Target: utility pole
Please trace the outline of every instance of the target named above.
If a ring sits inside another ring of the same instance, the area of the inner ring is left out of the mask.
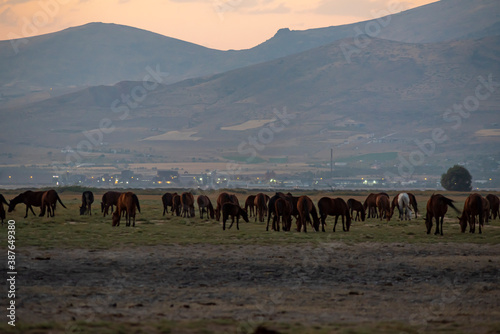
[[[331,148],[331,157],[330,161],[331,173],[330,177],[333,178],[333,148]]]

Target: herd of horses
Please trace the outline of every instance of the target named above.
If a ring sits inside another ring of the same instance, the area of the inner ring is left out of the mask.
[[[353,198],[348,199],[323,197],[316,204],[307,196],[294,196],[290,193],[277,192],[271,197],[263,193],[248,196],[242,208],[236,195],[222,192],[217,197],[215,210],[209,197],[201,194],[196,200],[200,218],[222,219],[224,231],[226,227],[226,222],[231,218],[230,229],[235,221],[238,230],[240,218],[249,223],[249,217],[254,217],[255,221],[264,222],[267,215],[266,231],[269,231],[270,224],[273,231],[290,231],[292,227],[292,216],[296,220],[296,230],[307,232],[308,224],[316,231],[325,231],[326,220],[328,216],[334,217],[333,232],[335,231],[339,216],[341,218],[343,231],[349,231],[352,220],[365,221],[366,217],[390,221],[397,208],[400,220],[411,220],[412,216],[418,217],[418,206],[415,196],[408,192],[402,192],[393,197],[392,201],[387,193],[370,193],[363,203]],[[475,233],[476,222],[480,233],[486,221],[500,217],[498,196],[491,194],[484,197],[474,192],[467,197],[461,214],[458,218],[461,232],[465,232],[468,224],[470,233]],[[47,191],[25,191],[8,202],[0,193],[0,216],[2,223],[6,215],[3,204],[8,205],[8,212],[12,212],[18,204],[24,203],[26,207],[25,219],[30,211],[36,215],[32,207],[41,207],[40,216],[54,217],[57,201],[66,208],[56,191],[52,189]],[[101,212],[104,217],[109,214],[109,207],[112,213],[112,226],[119,226],[121,218],[125,216],[127,226],[135,226],[136,211],[140,212],[140,204],[137,195],[132,192],[123,192],[109,191],[102,195]],[[434,219],[436,223],[435,234],[443,235],[443,222],[449,206],[459,214],[453,200],[439,194],[433,194],[427,202],[425,221],[427,234],[430,234]],[[189,192],[180,193],[165,193],[162,197],[163,215],[169,213],[188,218],[195,216],[195,199],[193,194]],[[92,214],[91,204],[95,201],[92,191],[84,191],[82,195],[82,202],[79,215]]]

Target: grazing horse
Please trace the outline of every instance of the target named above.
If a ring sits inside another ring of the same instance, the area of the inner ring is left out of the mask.
[[[113,206],[117,206],[118,200],[121,194],[121,192],[109,191],[102,195],[101,206],[101,212],[103,213],[103,217],[104,217],[108,214],[110,206],[113,213]]]
[[[370,193],[365,200],[363,204],[363,209],[367,212],[368,216],[366,217],[371,218],[378,218],[377,208],[378,208],[376,201],[378,196],[383,194],[389,197],[387,194],[383,193],[376,194],[372,193]]]
[[[439,194],[433,194],[429,199],[427,203],[426,210],[426,215],[425,222],[427,230],[427,234],[430,234],[432,227],[432,219],[435,218],[436,222],[436,229],[434,234],[437,235],[438,234],[443,235],[443,223],[444,217],[448,209],[448,206],[452,208],[458,213],[458,209],[453,205],[454,201]]]
[[[409,197],[410,201],[410,205],[413,209],[413,211],[415,214],[415,218],[418,218],[418,205],[415,197],[414,194],[410,193],[407,193]]]
[[[336,198],[322,197],[318,202],[318,207],[322,225],[322,231],[325,232],[326,219],[328,215],[335,216],[335,222],[333,228],[333,232],[335,232],[335,228],[337,224],[339,215],[342,219],[343,231],[349,231],[351,223],[351,217],[347,203],[341,198]],[[345,222],[343,221],[345,217]]]
[[[5,198],[1,193],[0,195],[0,216],[2,227],[4,223],[5,222],[3,222],[6,217],[6,213],[4,208],[3,205],[3,204],[7,204],[5,205],[9,206],[9,204],[6,200]]]
[[[352,198],[348,199],[347,204],[350,210],[350,214],[352,218],[353,216],[353,211],[357,211],[356,217],[354,217],[355,222],[357,220],[365,221],[365,210],[362,203]]]
[[[256,213],[255,212],[255,208],[254,201],[256,196],[254,195],[250,195],[246,198],[245,202],[245,206],[244,210],[247,211],[249,217],[253,217]]]
[[[192,193],[188,192],[185,192],[181,194],[181,198],[182,216],[185,218],[190,217],[194,217],[195,215],[194,201],[194,197]]]
[[[410,199],[409,195],[406,193],[401,193],[396,196],[393,199],[391,206],[391,217],[394,213],[394,210],[397,206],[399,213],[399,218],[402,222],[403,218],[405,220],[411,220]]]
[[[379,212],[378,212],[380,220],[382,220],[384,216],[385,217],[387,221],[388,222],[389,222],[392,216],[391,206],[389,201],[389,197],[384,193],[382,193],[377,195],[376,200],[376,204]]]
[[[162,201],[164,210],[163,211],[163,217],[167,212],[168,214],[168,206],[170,206],[172,212],[174,209],[172,200],[175,195],[177,195],[177,193],[168,193],[168,192],[163,195],[162,196]]]
[[[499,197],[493,194],[488,194],[485,198],[489,201],[490,207],[489,219],[495,220],[498,217],[496,216],[500,217],[500,211],[499,213],[500,205],[500,201]]]
[[[181,212],[181,196],[177,194],[174,194],[172,198],[172,215],[176,214],[176,216],[180,216]]]
[[[45,210],[47,210],[47,217],[54,217],[55,215],[55,211],[57,202],[58,202],[65,208],[66,208],[55,190],[52,189],[47,191],[42,195],[42,199],[41,212],[38,217],[43,217],[45,214]]]
[[[268,208],[267,209],[266,199],[265,195],[263,193],[259,193],[255,196],[254,203],[256,210],[255,221],[257,221],[257,217],[258,215],[259,222],[264,222],[264,215]]]
[[[236,217],[236,224],[238,231],[239,229],[239,220],[240,216],[247,222],[249,222],[247,212],[241,208],[238,204],[235,204],[230,202],[226,202],[222,207],[223,225],[223,230],[225,230],[226,226],[226,220],[227,222],[229,216],[231,216],[232,220],[232,221],[228,229],[230,229],[234,223]]]
[[[207,195],[199,195],[197,199],[197,202],[199,209],[200,218],[203,219],[203,213],[206,212],[207,214],[207,219],[210,216],[211,219],[214,219],[215,216],[214,209],[210,200]]]
[[[26,213],[24,218],[28,218],[28,209],[36,216],[33,210],[32,206],[38,207],[42,207],[42,197],[45,191],[40,191],[34,192],[29,190],[20,194],[10,201],[9,205],[8,212],[12,212],[17,204],[24,203],[26,206]]]
[[[224,192],[220,193],[217,199],[217,203],[215,211],[216,219],[218,222],[220,219],[222,211],[222,207],[224,204],[229,202],[230,203],[232,202],[231,195],[230,196],[227,192]]]
[[[304,232],[307,232],[307,222],[311,223],[315,231],[319,231],[320,221],[314,204],[311,199],[307,196],[302,196],[298,198],[297,207],[299,215],[299,219],[297,221],[297,231],[300,232],[302,227],[304,228]],[[312,215],[314,221],[311,221],[310,214]]]
[[[268,205],[268,209],[267,222],[266,231],[268,231],[269,225],[270,219],[271,221],[271,216],[273,216],[273,220],[272,227],[273,230],[276,230],[276,226],[277,216],[275,210],[275,204],[276,200],[285,196],[284,194],[280,192],[276,192],[269,200]]]
[[[82,194],[82,204],[80,207],[80,215],[83,215],[87,213],[87,211],[90,216],[91,214],[91,205],[94,201],[94,196],[92,192],[90,191],[84,191]]]
[[[135,222],[136,208],[140,213],[140,206],[138,198],[134,193],[130,192],[120,194],[116,208],[112,215],[112,226],[119,226],[120,224],[121,213],[124,211],[126,212],[126,226],[131,226],[131,218],[133,221],[132,226],[136,227],[135,226]]]
[[[274,210],[276,218],[276,230],[279,231],[280,217],[282,218],[282,223],[283,231],[290,231],[292,222],[291,218],[293,213],[293,200],[290,198],[285,196],[281,198],[277,198],[274,202],[275,210]]]
[[[461,228],[461,232],[464,233],[466,229],[468,222],[470,227],[469,232],[471,233],[475,233],[476,216],[478,216],[479,233],[483,233],[481,228],[484,223],[484,213],[482,196],[476,193],[473,193],[468,196],[464,204],[462,214],[459,218],[459,223]]]

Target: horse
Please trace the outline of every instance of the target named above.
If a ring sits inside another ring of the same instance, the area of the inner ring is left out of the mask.
[[[222,206],[226,203],[230,203],[237,204],[239,207],[239,202],[237,198],[234,194],[228,194],[227,192],[223,192],[221,193],[220,193],[217,199],[217,205],[215,210],[216,220],[219,221],[221,216],[222,208]]]
[[[172,215],[176,214],[176,216],[180,216],[181,212],[181,199],[180,195],[176,194],[172,196]]]
[[[418,218],[418,205],[415,197],[414,194],[410,193],[407,193],[409,197],[410,201],[410,205],[413,209],[413,211],[415,214],[415,218]]]
[[[223,225],[223,230],[227,229],[226,228],[226,222],[231,215],[232,221],[228,229],[230,229],[234,223],[236,217],[236,224],[238,231],[239,229],[239,220],[240,216],[245,220],[243,221],[249,222],[247,212],[244,210],[237,204],[229,202],[225,202],[222,207]]]
[[[170,206],[172,211],[174,210],[172,200],[175,194],[176,195],[177,195],[176,191],[175,193],[164,193],[166,194],[162,195],[163,211],[163,217],[167,212],[168,214],[168,206]]]
[[[247,212],[249,217],[253,217],[255,214],[255,208],[254,201],[256,196],[254,195],[250,195],[246,198],[245,202],[245,206],[244,210],[248,211]]]
[[[278,198],[274,202],[275,210],[274,210],[276,218],[276,230],[279,231],[280,217],[282,218],[282,226],[284,231],[290,231],[292,222],[292,219],[291,219],[293,211],[293,202],[291,198],[285,196]]]
[[[381,193],[377,195],[376,200],[376,204],[379,212],[378,212],[380,220],[381,220],[385,217],[387,221],[388,222],[389,222],[392,216],[392,212],[390,203],[388,195],[384,193]]]
[[[347,203],[341,198],[336,198],[322,197],[318,202],[318,207],[322,225],[322,231],[325,232],[326,219],[328,215],[335,216],[335,222],[333,228],[333,232],[335,232],[335,228],[337,224],[339,215],[342,217],[343,232],[349,231],[351,223],[351,217]],[[343,221],[345,216],[345,222]]]
[[[140,206],[138,198],[134,193],[130,192],[125,192],[120,195],[116,208],[112,215],[112,226],[120,226],[120,220],[122,211],[126,211],[126,226],[130,226],[132,218],[133,222],[132,226],[136,227],[135,226],[135,222],[136,208],[140,213]]]
[[[376,201],[379,194],[370,193],[365,200],[363,204],[363,207],[365,211],[366,211],[368,215],[366,216],[369,218],[378,218],[377,207]]]
[[[5,217],[6,219],[6,214],[5,210],[3,206],[3,204],[6,204],[8,208],[9,204],[1,193],[0,195],[0,214],[1,224],[3,227],[4,221]]]
[[[215,216],[214,209],[210,200],[207,195],[199,195],[197,199],[197,202],[199,209],[200,218],[203,219],[203,213],[206,212],[207,214],[207,219],[210,213],[210,219],[214,219]]]
[[[365,210],[362,203],[352,198],[348,199],[347,204],[350,210],[350,214],[352,218],[353,216],[353,211],[357,211],[356,217],[354,217],[355,222],[357,220],[365,221]]]
[[[482,196],[476,193],[474,193],[469,195],[465,201],[463,210],[462,214],[459,218],[459,223],[461,228],[461,232],[464,233],[466,229],[468,222],[469,224],[469,233],[475,233],[476,216],[478,216],[479,233],[483,233],[481,228],[484,223],[484,213]]]
[[[277,216],[275,210],[275,204],[276,200],[285,196],[284,194],[280,192],[276,192],[272,197],[270,197],[268,204],[268,209],[267,222],[266,231],[268,231],[269,225],[271,219],[272,214],[273,216],[272,230],[276,230],[276,226]]]
[[[121,192],[109,191],[102,195],[101,206],[101,212],[103,213],[103,217],[104,217],[108,214],[110,206],[113,213],[113,206],[117,206],[118,200],[119,196],[120,198]]]
[[[17,204],[24,203],[26,206],[26,213],[24,218],[28,218],[28,209],[36,216],[33,210],[32,206],[38,207],[42,207],[42,197],[45,191],[40,191],[34,192],[29,190],[20,194],[10,201],[8,209],[8,212],[12,212],[15,208]]]
[[[319,230],[320,221],[314,204],[311,199],[307,196],[302,196],[298,198],[297,207],[299,215],[299,219],[297,221],[297,232],[301,232],[302,225],[306,234],[307,231],[307,222],[311,223],[315,231]],[[312,215],[314,221],[311,221],[310,214]]]
[[[257,217],[258,215],[259,222],[264,222],[264,215],[268,208],[267,209],[266,199],[265,195],[262,193],[258,193],[255,197],[254,201],[254,205],[256,209],[255,221],[257,221]]]
[[[185,218],[190,217],[194,217],[195,215],[194,202],[194,197],[192,193],[188,192],[184,192],[181,194],[181,198],[182,216]]]
[[[444,217],[448,209],[448,206],[455,210],[457,212],[459,212],[457,208],[453,205],[454,201],[440,194],[433,194],[427,202],[425,222],[427,230],[427,234],[430,234],[432,227],[432,219],[435,218],[436,222],[436,229],[434,234],[437,235],[438,234],[443,235],[443,223]]]
[[[490,204],[490,209],[489,218],[493,220],[494,220],[498,217],[496,216],[500,217],[500,211],[499,213],[500,205],[500,201],[499,197],[493,194],[488,194],[486,197]]]
[[[391,217],[394,213],[394,210],[397,206],[399,213],[399,218],[402,222],[403,218],[405,220],[411,220],[411,211],[409,207],[410,205],[410,198],[408,194],[406,193],[401,193],[396,196],[393,199],[391,206]]]
[[[41,212],[38,217],[43,217],[45,214],[45,210],[47,210],[47,217],[54,217],[55,215],[55,210],[57,202],[59,202],[65,209],[66,207],[62,202],[60,198],[55,190],[52,189],[47,191],[42,195],[42,199]]]
[[[82,194],[82,204],[80,207],[80,215],[84,215],[87,211],[90,216],[91,214],[91,205],[94,201],[94,196],[92,192],[90,191],[84,191]]]

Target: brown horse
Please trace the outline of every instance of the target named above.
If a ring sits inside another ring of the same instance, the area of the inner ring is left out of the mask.
[[[47,210],[47,217],[54,217],[55,215],[55,211],[57,202],[58,202],[65,208],[66,208],[55,190],[52,189],[47,191],[42,195],[42,199],[41,212],[38,217],[43,217],[45,214],[45,210]]]
[[[180,216],[181,212],[181,196],[177,194],[174,194],[172,198],[172,216],[175,213],[176,216]]]
[[[24,203],[26,206],[26,213],[24,218],[27,218],[29,209],[36,217],[32,207],[42,207],[42,197],[45,191],[39,191],[35,192],[31,191],[25,191],[14,198],[14,199],[10,200],[8,212],[12,212],[15,208],[17,204]]]
[[[471,233],[475,233],[476,216],[478,216],[479,233],[483,233],[481,228],[484,223],[484,213],[482,196],[476,193],[473,193],[468,196],[464,204],[462,214],[459,218],[459,223],[461,228],[461,232],[464,233],[466,229],[468,222],[470,227],[469,232]]]
[[[486,198],[489,202],[490,206],[490,210],[489,217],[490,219],[494,220],[498,217],[500,217],[500,211],[499,213],[500,205],[500,201],[499,197],[493,194],[488,194],[486,197]]]
[[[193,194],[189,192],[184,192],[181,194],[181,198],[182,216],[185,218],[189,217],[193,217],[195,216],[195,212],[194,203],[195,202]]]
[[[246,198],[245,202],[245,206],[244,210],[247,211],[249,217],[253,217],[255,214],[255,208],[254,201],[256,196],[254,195],[250,195]]]
[[[365,200],[363,204],[363,207],[366,213],[368,218],[378,218],[377,209],[376,199],[378,194],[370,193]]]
[[[347,203],[341,198],[336,198],[322,197],[318,202],[319,213],[322,225],[322,231],[325,232],[325,228],[327,216],[335,216],[335,222],[333,228],[334,233],[338,221],[338,217],[341,216],[342,218],[343,231],[349,231],[351,223],[351,217]],[[345,217],[345,222],[343,221]]]
[[[168,214],[168,208],[170,205],[172,211],[174,210],[173,205],[172,198],[173,200],[174,195],[177,195],[176,191],[175,193],[164,193],[166,194],[162,195],[163,211],[163,217],[167,212]]]
[[[116,210],[113,212],[112,219],[112,226],[119,226],[120,224],[121,213],[124,211],[126,212],[126,226],[131,226],[131,218],[133,221],[132,226],[136,227],[135,226],[135,222],[136,208],[140,213],[140,206],[138,198],[134,193],[131,192],[121,193],[116,206]]]
[[[206,212],[207,214],[207,219],[210,216],[211,219],[214,219],[215,216],[214,209],[210,200],[207,195],[199,195],[197,199],[197,202],[199,209],[200,218],[203,219],[203,213]]]
[[[377,195],[376,200],[376,204],[379,212],[378,213],[380,220],[382,220],[384,216],[385,217],[387,221],[388,222],[389,222],[392,216],[392,212],[390,203],[389,201],[389,197],[384,193],[382,193]]]
[[[4,221],[5,217],[6,219],[6,214],[5,210],[3,206],[3,204],[7,204],[5,205],[9,206],[9,204],[6,200],[4,196],[1,193],[0,195],[0,214],[1,224],[3,227]]]
[[[235,204],[230,202],[226,202],[222,207],[223,225],[223,230],[225,230],[226,226],[226,222],[231,215],[232,221],[228,229],[230,229],[234,223],[236,217],[236,224],[238,231],[239,229],[239,220],[240,216],[247,222],[249,222],[247,212],[241,208],[238,204]]]
[[[453,205],[454,201],[439,194],[433,194],[429,199],[427,203],[426,210],[426,215],[425,222],[427,230],[427,234],[430,234],[432,227],[432,219],[435,218],[436,222],[436,229],[434,234],[437,235],[438,234],[443,235],[443,223],[444,217],[448,209],[448,206],[452,208],[458,213],[458,209]]]
[[[320,221],[314,204],[311,199],[307,196],[302,196],[298,198],[297,207],[299,215],[299,219],[297,221],[297,232],[301,232],[302,227],[304,228],[304,232],[307,232],[307,222],[311,223],[315,231],[319,231]],[[311,221],[310,215],[312,215],[314,221]]]
[[[94,196],[92,192],[90,191],[84,191],[82,194],[82,204],[79,209],[80,209],[80,215],[83,215],[87,213],[90,215],[91,215],[91,205],[94,201]]]
[[[276,230],[279,231],[280,218],[281,216],[282,222],[283,231],[290,231],[292,223],[292,219],[291,219],[293,211],[293,202],[291,198],[284,196],[286,197],[276,199],[274,203],[276,209],[274,210],[276,218]]]
[[[415,214],[415,218],[418,218],[418,205],[414,194],[410,193],[407,193],[409,197],[410,201],[410,205],[413,209],[413,211]]]
[[[219,221],[221,216],[222,210],[222,206],[226,203],[231,203],[231,197],[227,192],[223,192],[221,193],[220,193],[217,199],[217,203],[215,213],[217,222],[218,221]]]
[[[259,222],[264,222],[264,215],[268,208],[267,209],[266,199],[265,195],[263,193],[259,193],[255,196],[254,203],[256,210],[255,221],[257,221],[257,217],[258,215]]]
[[[101,206],[101,212],[103,213],[103,217],[104,217],[109,213],[109,209],[111,206],[111,210],[113,213],[113,206],[117,206],[118,200],[121,194],[121,192],[109,191],[102,195]]]
[[[350,210],[350,214],[352,218],[356,221],[357,220],[365,221],[365,210],[362,203],[352,198],[348,199],[347,204]],[[352,215],[355,210],[357,213],[355,217]]]

